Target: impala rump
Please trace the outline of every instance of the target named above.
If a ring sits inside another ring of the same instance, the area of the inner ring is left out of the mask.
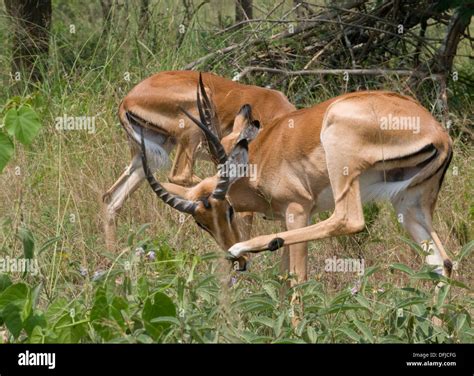
[[[147,126],[148,122],[132,112],[126,112],[125,116],[130,127],[124,127],[132,140],[139,146],[141,143],[141,136],[142,130],[145,145],[148,152],[149,160],[149,165],[152,170],[160,169],[168,166],[170,161],[169,154],[175,144],[175,140],[170,136],[155,130],[159,127],[153,124],[154,130]]]
[[[379,161],[372,167],[363,172],[360,176],[360,185],[361,199],[364,204],[373,201],[394,200],[398,198],[408,189],[421,184],[436,175],[443,170],[438,183],[440,188],[445,174],[452,157],[452,151],[450,146],[445,150],[438,149],[431,143],[426,145],[417,151],[395,158]],[[333,210],[334,206],[334,199],[332,193],[331,186],[327,186],[321,193],[318,199],[317,211]]]

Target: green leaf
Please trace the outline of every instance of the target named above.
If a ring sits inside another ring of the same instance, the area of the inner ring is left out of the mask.
[[[0,293],[4,291],[6,288],[12,284],[11,280],[8,274],[3,273],[1,274],[0,275]]]
[[[458,314],[456,318],[456,322],[455,327],[456,333],[460,333],[461,330],[466,321],[467,315],[465,314]]]
[[[456,259],[456,261],[458,261],[459,262],[470,254],[474,248],[474,240],[472,240],[463,247],[459,253]]]
[[[17,109],[13,108],[7,111],[4,118],[4,125],[10,137],[14,135],[17,140],[23,144],[28,145],[32,142],[41,128],[41,123],[38,115],[33,109],[27,106],[22,106]]]
[[[337,328],[337,330],[343,333],[347,336],[353,340],[357,342],[360,342],[361,338],[361,336],[354,331],[354,330],[349,327],[343,327],[341,328]]]
[[[38,252],[38,254],[40,254],[46,250],[52,245],[62,239],[62,237],[60,236],[56,236],[58,237],[51,238],[44,242]]]
[[[106,290],[104,287],[100,287],[96,292],[93,305],[90,314],[90,320],[92,325],[99,335],[107,341],[113,338],[113,334],[110,326],[107,322],[110,316],[110,307],[107,298],[106,294]]]
[[[2,317],[4,321],[6,326],[13,336],[16,338],[18,337],[23,327],[22,318],[21,320],[20,310],[17,305],[13,304],[9,304],[2,310]]]
[[[276,291],[274,286],[273,286],[269,283],[265,283],[263,286],[263,288],[267,294],[271,297],[271,299],[277,302],[279,301],[278,295]]]
[[[181,325],[179,320],[176,318],[172,316],[162,316],[164,317],[159,317],[155,318],[150,321],[152,323],[164,323],[176,325],[176,326],[180,326]]]
[[[409,298],[404,300],[397,304],[396,308],[402,308],[418,304],[422,304],[426,303],[427,299],[425,298],[420,298],[414,297],[416,298]]]
[[[368,277],[376,272],[381,269],[381,267],[376,265],[377,266],[372,266],[366,269],[365,274],[364,272],[364,277]]]
[[[169,297],[162,293],[158,292],[151,297],[146,299],[144,307],[142,313],[142,317],[144,321],[145,328],[148,334],[156,340],[158,339],[162,332],[170,326],[170,324],[161,322],[160,323],[152,322],[152,320],[161,317],[176,317],[176,309],[174,304]]]
[[[23,283],[18,283],[8,286],[0,295],[0,310],[3,310],[7,305],[12,304],[17,305],[20,309],[24,306],[29,296],[29,289],[27,285]]]
[[[313,327],[309,326],[308,326],[306,330],[307,336],[308,334],[308,338],[310,342],[311,343],[316,343],[318,338],[316,330]]]
[[[262,316],[257,316],[251,319],[252,324],[253,323],[255,323],[263,325],[269,328],[273,329],[275,322],[276,321],[268,317]]]
[[[13,155],[14,151],[14,146],[11,140],[7,135],[2,132],[0,132],[0,171],[1,173]]]
[[[450,288],[450,286],[449,285],[445,285],[440,288],[437,298],[436,306],[438,309],[442,307],[443,305]]]
[[[35,243],[33,235],[31,231],[27,228],[23,226],[19,228],[19,237],[23,244],[24,256],[27,259],[32,259],[34,256],[34,249]]]
[[[408,245],[421,257],[422,257],[426,256],[426,252],[423,249],[420,244],[417,243],[410,239],[400,236],[399,238]],[[402,264],[397,264],[400,265]]]
[[[39,326],[43,328],[46,328],[47,324],[43,313],[36,313],[29,316],[24,325],[25,331],[27,332],[28,336],[31,336],[36,326]]]
[[[354,320],[353,322],[356,327],[362,332],[365,338],[366,339],[370,342],[372,343],[374,342],[374,338],[372,333],[368,327],[362,322],[357,320]]]
[[[411,276],[412,275],[414,274],[414,271],[407,266],[403,264],[399,263],[393,263],[395,264],[391,264],[390,267],[392,269],[401,271]]]

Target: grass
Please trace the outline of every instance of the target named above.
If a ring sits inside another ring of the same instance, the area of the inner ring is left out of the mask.
[[[424,267],[422,257],[402,240],[406,236],[398,225],[392,208],[384,203],[366,208],[366,216],[374,219],[363,234],[309,243],[309,282],[300,288],[306,314],[296,329],[290,325],[293,313],[288,299],[278,296],[285,278],[278,270],[279,252],[255,256],[251,271],[234,277],[238,282],[229,289],[221,252],[214,242],[189,219],[180,224],[179,214],[155,199],[147,186],[143,185],[127,202],[120,215],[118,233],[121,250],[113,255],[106,251],[102,232],[101,197],[129,163],[128,145],[116,115],[119,102],[136,83],[159,70],[178,69],[212,49],[226,45],[228,37],[213,37],[207,18],[215,19],[220,11],[224,22],[230,22],[229,4],[207,8],[209,17],[198,16],[179,49],[174,48],[177,28],[183,17],[174,2],[158,1],[154,10],[154,19],[158,19],[147,36],[139,38],[136,28],[136,16],[131,8],[128,22],[124,10],[108,35],[101,34],[98,6],[90,4],[85,9],[55,0],[47,80],[31,89],[9,80],[9,52],[0,57],[2,84],[0,91],[1,104],[18,94],[21,102],[31,103],[43,120],[43,129],[31,147],[18,146],[13,160],[0,176],[0,257],[22,257],[25,248],[18,233],[24,226],[33,233],[40,274],[35,276],[13,273],[0,279],[0,307],[3,296],[17,296],[15,308],[10,307],[11,317],[20,317],[20,324],[0,328],[8,342],[351,342],[474,342],[471,325],[472,299],[468,290],[458,283],[450,284],[444,301],[432,301],[436,277]],[[454,261],[472,246],[474,212],[473,189],[473,148],[459,130],[472,125],[472,92],[452,83],[451,114],[456,126],[454,159],[448,171],[435,213],[434,224]],[[298,107],[308,106],[345,91],[342,79],[325,80],[320,83],[310,78],[299,78],[288,95]],[[367,272],[362,278],[353,273],[330,273],[324,271],[325,259],[334,257],[365,258]],[[96,116],[96,132],[75,131],[57,132],[54,118],[64,116]],[[467,255],[459,263],[453,279],[467,286],[473,286],[473,259]],[[279,224],[258,219],[252,233],[263,234],[279,230]],[[368,81],[366,85],[403,91],[403,85],[394,79],[379,83]],[[224,59],[213,68],[219,74],[232,77],[234,68]],[[7,21],[0,24],[1,51],[9,51]],[[198,176],[210,175],[212,167],[201,161],[197,167]],[[443,327],[435,328],[430,324],[433,315],[444,318]],[[456,68],[469,74],[470,66],[458,58]],[[261,9],[271,9],[272,1],[261,1]],[[269,78],[261,75],[255,82],[264,85]],[[430,110],[432,104],[428,96],[422,99]],[[154,261],[146,257],[149,251],[156,252]],[[75,24],[76,34],[69,33],[70,24]],[[239,31],[230,38],[240,38]],[[3,9],[0,18],[7,20]]]

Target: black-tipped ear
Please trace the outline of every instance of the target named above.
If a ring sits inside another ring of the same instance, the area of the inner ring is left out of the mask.
[[[251,119],[252,113],[252,109],[250,105],[248,104],[244,104],[240,109],[238,115],[239,115],[243,116],[248,119]]]

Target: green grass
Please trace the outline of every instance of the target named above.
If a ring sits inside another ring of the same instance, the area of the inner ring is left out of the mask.
[[[304,317],[297,327],[292,327],[291,290],[281,299],[279,292],[286,279],[278,270],[279,252],[255,256],[250,272],[236,276],[230,272],[217,245],[188,218],[180,224],[179,214],[157,201],[145,184],[127,201],[120,215],[118,229],[120,249],[116,254],[106,253],[102,230],[101,197],[129,163],[128,145],[116,115],[119,102],[136,83],[155,72],[181,68],[187,63],[242,36],[240,31],[228,36],[215,37],[208,29],[214,26],[218,11],[222,12],[224,22],[231,22],[230,4],[207,6],[207,16],[198,16],[179,49],[175,48],[176,33],[183,16],[173,1],[155,3],[152,31],[143,38],[137,36],[135,9],[127,22],[125,10],[107,37],[101,34],[99,5],[89,5],[85,8],[55,0],[49,64],[45,81],[27,90],[25,83],[9,82],[10,54],[8,23],[2,10],[0,14],[1,70],[0,106],[17,94],[21,103],[30,103],[43,119],[43,128],[31,146],[16,145],[15,156],[0,177],[0,257],[23,257],[24,245],[19,236],[23,227],[32,231],[40,273],[36,276],[14,273],[0,278],[0,311],[7,307],[2,302],[10,303],[7,327],[0,326],[5,342],[341,342],[473,342],[471,319],[473,304],[470,291],[453,281],[443,301],[433,302],[435,278],[423,265],[423,258],[401,239],[407,235],[399,228],[392,208],[384,203],[365,210],[374,219],[363,234],[352,238],[344,237],[309,243],[309,283],[299,287],[305,309]],[[455,123],[455,154],[440,195],[434,219],[435,227],[453,259],[458,259],[473,237],[474,203],[472,195],[474,178],[473,149],[459,130],[472,126],[472,90],[450,83],[451,115]],[[308,106],[345,91],[342,79],[297,78],[288,94],[298,107]],[[324,259],[334,257],[365,257],[367,272],[361,279],[354,273],[329,273],[324,271]],[[64,116],[96,116],[96,132],[92,134],[83,131],[57,132],[54,118]],[[453,278],[466,286],[473,286],[473,256],[466,255],[460,262]],[[279,225],[258,219],[252,233],[263,234],[279,230]],[[214,66],[215,73],[231,77],[236,69],[225,58]],[[367,81],[374,87],[403,91],[403,84],[394,79],[384,82]],[[154,262],[135,254],[139,248],[157,253]],[[212,167],[201,161],[197,167],[198,176],[210,175]],[[457,59],[456,68],[463,72],[473,71],[465,59]],[[443,325],[437,329],[430,324],[433,316],[443,318]],[[255,78],[255,83],[264,85],[273,80],[264,75]],[[258,4],[263,10],[272,8],[273,1],[263,1]],[[239,281],[231,289],[226,285],[231,274]],[[76,34],[69,34],[69,24],[76,24]],[[428,96],[420,99],[430,108]],[[357,295],[350,293],[354,286],[359,286]],[[130,80],[123,79],[128,71]]]

